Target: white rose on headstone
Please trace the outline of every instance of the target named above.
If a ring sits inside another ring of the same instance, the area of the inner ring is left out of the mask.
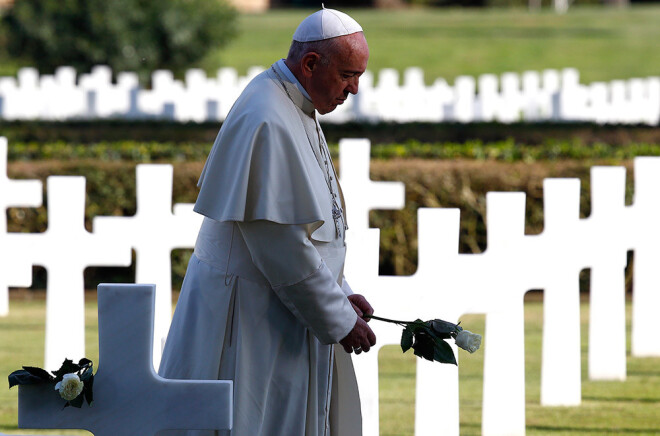
[[[59,382],[55,385],[55,390],[59,391],[61,397],[67,401],[71,401],[78,397],[81,393],[83,389],[84,384],[76,374],[72,373],[63,375],[63,380]]]
[[[479,349],[481,344],[482,336],[471,332],[466,330],[461,330],[457,335],[455,339],[456,345],[461,348],[471,353],[473,353]]]

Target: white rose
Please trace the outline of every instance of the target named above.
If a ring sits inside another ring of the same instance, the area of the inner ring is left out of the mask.
[[[479,349],[482,341],[482,336],[471,332],[466,330],[461,330],[457,335],[455,339],[456,345],[461,348],[471,353],[473,353]]]
[[[63,376],[63,380],[59,382],[55,385],[55,390],[59,391],[61,397],[66,400],[69,401],[73,400],[79,396],[83,389],[84,384],[76,374],[72,373]]]

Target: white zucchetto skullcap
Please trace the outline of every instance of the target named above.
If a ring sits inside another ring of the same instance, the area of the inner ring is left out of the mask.
[[[299,42],[306,42],[323,40],[360,32],[364,29],[352,18],[346,14],[336,10],[324,8],[309,16],[302,21],[296,30],[293,36],[293,40]]]

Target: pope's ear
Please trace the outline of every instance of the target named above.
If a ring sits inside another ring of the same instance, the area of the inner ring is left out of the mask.
[[[307,77],[311,77],[318,64],[320,60],[320,55],[314,52],[310,52],[305,54],[301,60],[302,71],[303,75]]]

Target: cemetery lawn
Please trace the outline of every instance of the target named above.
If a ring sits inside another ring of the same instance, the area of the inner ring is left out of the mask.
[[[656,75],[660,69],[660,51],[656,42],[660,40],[660,6],[634,6],[624,9],[618,9],[595,6],[572,7],[566,15],[558,15],[548,9],[532,14],[525,9],[502,8],[466,9],[436,8],[427,9],[381,10],[372,9],[346,10],[363,25],[370,47],[369,71],[376,72],[383,68],[395,68],[401,72],[408,67],[421,67],[429,84],[440,76],[452,84],[457,75],[499,74],[509,71],[516,72],[573,67],[580,71],[582,83]],[[249,67],[257,65],[266,67],[286,55],[294,29],[311,10],[273,10],[264,14],[242,14],[239,18],[239,36],[225,48],[209,55],[201,65],[212,75],[219,66],[235,67],[242,76]]]
[[[398,10],[345,9],[363,25],[370,45],[369,71],[376,72],[384,68],[395,68],[401,72],[412,66],[423,68],[428,85],[441,76],[451,84],[458,75],[476,76],[487,73],[522,72],[528,70],[558,69],[573,67],[580,71],[582,83],[657,75],[660,70],[660,57],[657,43],[660,39],[660,5],[636,5],[625,9],[609,8],[600,5],[572,7],[567,14],[560,15],[547,8],[532,14],[525,9],[507,8],[460,9],[446,8],[414,8]],[[252,66],[267,66],[286,55],[294,29],[313,10],[297,9],[277,9],[261,14],[240,14],[238,20],[239,34],[227,47],[208,54],[206,58],[191,67],[202,67],[212,76],[220,66],[235,67],[242,76]],[[22,64],[20,60],[11,59],[0,47],[0,76],[13,76]]]
[[[584,301],[582,305],[582,330],[583,404],[579,407],[543,407],[539,406],[542,323],[542,297],[538,294],[528,294],[525,306],[526,366],[526,403],[527,435],[649,435],[660,435],[660,418],[656,415],[660,401],[660,358],[628,358],[628,379],[624,382],[593,382],[587,380],[588,303]],[[380,350],[380,436],[413,436],[414,414],[415,359],[411,352],[402,355],[398,346],[387,346]],[[5,376],[22,365],[43,366],[45,300],[41,298],[12,298],[10,305],[10,316],[0,319],[0,373]],[[472,355],[461,351],[459,357],[461,426],[460,435],[481,435],[481,417],[483,349]],[[17,430],[17,388],[0,389],[0,432],[11,434],[34,434],[32,430]],[[98,364],[96,308],[95,294],[88,292],[86,300],[86,336],[87,356]],[[483,333],[484,316],[470,315],[461,319],[463,325],[472,331]],[[66,431],[71,435],[91,435],[83,431]],[[39,434],[64,434],[60,432],[38,431]],[[484,346],[488,347],[488,338],[484,336]],[[630,304],[626,318],[630,321]],[[440,388],[437,395],[443,395]]]

